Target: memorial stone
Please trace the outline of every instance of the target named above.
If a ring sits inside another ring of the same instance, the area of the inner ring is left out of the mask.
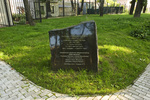
[[[98,70],[98,51],[97,40],[96,25],[94,21],[87,21],[89,22],[84,22],[78,25],[69,27],[64,29],[60,29],[49,31],[50,46],[51,54],[51,59],[52,69],[56,70],[61,69],[70,69],[79,70],[84,69],[96,71]]]

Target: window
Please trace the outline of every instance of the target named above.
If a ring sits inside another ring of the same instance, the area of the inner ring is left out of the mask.
[[[51,6],[51,13],[54,14],[54,6]]]
[[[44,11],[44,6],[40,6],[41,11],[41,15],[42,14],[46,13]]]

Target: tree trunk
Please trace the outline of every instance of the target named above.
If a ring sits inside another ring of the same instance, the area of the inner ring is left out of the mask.
[[[128,14],[133,15],[133,13],[135,5],[136,0],[132,0],[131,3],[130,13]]]
[[[143,7],[144,5],[143,12],[144,13],[145,13],[147,6],[148,3],[147,0],[144,0],[144,4]]]
[[[145,12],[147,7],[147,3],[144,7],[143,12],[144,14]]]
[[[82,12],[83,10],[83,8],[84,0],[82,0],[81,9]]]
[[[65,16],[65,12],[64,8],[65,4],[64,6],[64,0],[63,1],[63,16]]]
[[[30,8],[28,2],[28,0],[23,0],[26,14],[26,18],[27,20],[31,26],[35,25],[35,22],[34,24],[33,19],[31,15]]]
[[[90,13],[90,0],[89,1],[89,15]]]
[[[143,1],[145,0],[138,0],[136,7],[136,8],[135,12],[134,17],[140,17],[143,5]]]
[[[96,10],[96,0],[95,1],[95,15],[97,13]]]
[[[41,18],[42,20],[41,15],[41,9],[40,4],[40,0],[38,0],[39,9],[40,21],[41,22],[42,22]]]
[[[79,9],[79,0],[77,0],[77,15],[80,15],[81,10],[80,12],[81,9]]]
[[[50,4],[50,0],[46,0],[46,18],[51,17],[51,11]]]
[[[75,13],[77,17],[77,4],[76,0],[74,0],[75,5],[74,3],[75,8],[74,6],[75,9]]]
[[[104,0],[100,0],[100,16],[103,16],[103,12]]]
[[[73,0],[69,0],[71,1],[72,11],[74,10]]]

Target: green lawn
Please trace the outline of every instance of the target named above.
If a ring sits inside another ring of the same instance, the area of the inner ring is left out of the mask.
[[[0,28],[0,59],[6,62],[12,66],[16,70],[25,76],[30,80],[38,85],[56,92],[65,93],[72,95],[87,94],[106,94],[113,93],[121,89],[125,88],[129,85],[133,83],[133,82],[138,76],[140,74],[144,71],[145,67],[150,63],[150,43],[149,39],[141,39],[130,36],[130,32],[138,28],[140,28],[143,23],[150,21],[150,14],[142,14],[140,18],[133,18],[133,16],[125,15],[104,15],[104,17],[99,17],[99,15],[91,15],[74,17],[70,17],[51,19],[44,19],[42,23],[38,23],[34,26],[25,25],[21,25],[10,27]],[[99,73],[89,72],[85,71],[87,70],[77,71],[70,70],[68,71],[63,70],[55,71],[51,71],[51,54],[49,44],[49,36],[48,31],[55,29],[63,28],[74,25],[78,24],[83,21],[88,21],[91,20],[95,20],[97,27],[98,42],[99,52]]]

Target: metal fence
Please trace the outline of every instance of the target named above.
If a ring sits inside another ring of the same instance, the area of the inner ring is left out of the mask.
[[[13,25],[12,16],[9,2],[8,0],[0,0],[0,27],[9,26]]]
[[[33,2],[32,11],[31,10],[32,16],[34,19],[39,19],[41,15],[39,14],[41,14],[39,10],[39,2]],[[43,3],[40,3],[41,11],[42,13],[43,11],[42,15],[47,13],[45,12],[44,11]],[[45,18],[45,16],[42,16],[42,18]],[[44,4],[46,5],[45,2]],[[30,4],[31,4],[31,3],[30,2]],[[30,5],[30,7],[31,7],[31,6]],[[45,7],[45,9],[46,9],[46,8]]]
[[[55,0],[51,1],[49,6],[51,10],[51,12],[50,12],[52,17],[64,16],[68,16],[82,14],[92,14],[99,13],[99,3],[95,4],[95,2],[85,2],[83,6],[83,12],[81,12],[81,3],[79,3],[79,0],[73,0],[73,2],[69,2],[72,0],[65,1],[67,0],[63,0],[66,2],[58,2],[58,0]],[[23,0],[0,0],[0,26],[10,26],[14,24],[25,24],[26,22],[26,17],[24,5]],[[47,7],[47,3],[45,2],[41,2],[39,3],[40,0],[28,0],[29,2],[30,9],[33,19],[39,19],[41,15],[42,18],[47,18],[49,11],[48,13]],[[110,13],[111,14],[116,14],[121,13],[125,11],[126,6],[125,4],[123,8],[121,4],[117,7],[113,6],[114,7],[104,7],[104,14]],[[72,6],[73,4],[73,8]],[[96,12],[95,10],[96,8]],[[148,9],[149,11],[149,8]]]
[[[10,6],[12,14],[12,18],[15,25],[18,24],[26,24],[26,16],[24,4],[23,0],[9,0],[10,2]],[[28,0],[29,5],[32,17],[34,18],[32,19],[39,19],[39,14],[40,16],[39,11],[37,11],[37,8],[39,10],[39,6],[37,1],[39,0]]]
[[[103,7],[103,14],[116,14],[123,13],[123,7]],[[95,14],[95,9],[87,9],[87,14]],[[96,13],[99,14],[99,9],[96,9]]]
[[[54,1],[54,0],[50,2],[50,6],[51,12],[50,14],[52,15],[49,16],[48,12],[49,13],[47,10],[47,6],[46,2],[40,2],[40,4],[41,14],[42,18],[47,18],[47,16],[55,17],[62,16],[68,16],[75,15],[76,11],[74,10],[72,10],[71,2],[65,2],[64,5],[64,10],[63,7],[63,2]],[[40,16],[39,13],[40,15],[39,10],[39,5],[37,1],[34,1],[33,3],[32,10],[34,11],[33,16],[34,17],[32,18],[39,19]],[[72,4],[75,6],[75,3]]]

